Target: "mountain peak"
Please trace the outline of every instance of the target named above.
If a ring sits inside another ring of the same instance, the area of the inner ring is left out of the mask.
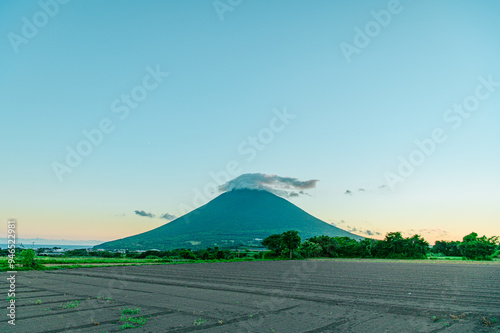
[[[234,189],[220,195],[206,204],[177,219],[157,228],[144,233],[99,245],[95,248],[112,249],[146,249],[203,248],[215,246],[228,247],[240,244],[247,246],[260,246],[259,240],[276,233],[281,233],[288,230],[297,230],[303,239],[321,235],[336,236],[343,236],[359,239],[364,237],[355,235],[331,225],[312,216],[285,199],[267,191],[254,189]]]

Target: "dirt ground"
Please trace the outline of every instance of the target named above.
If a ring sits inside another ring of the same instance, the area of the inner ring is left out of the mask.
[[[18,272],[16,278],[16,326],[7,324],[8,288],[7,273],[1,273],[0,289],[5,291],[1,301],[0,332],[117,332],[121,329],[127,332],[309,332],[500,332],[500,265],[439,263],[391,262],[354,260],[350,261],[280,261],[113,267],[100,267],[51,271]],[[127,322],[120,320],[124,308],[140,308],[140,312],[128,316],[147,319],[143,326],[129,321],[134,328],[119,327]]]

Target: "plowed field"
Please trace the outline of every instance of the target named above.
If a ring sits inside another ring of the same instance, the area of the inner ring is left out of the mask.
[[[52,271],[18,272],[16,282],[16,327],[8,324],[6,295],[9,288],[6,279],[7,274],[3,272],[0,286],[5,295],[0,301],[4,313],[0,318],[0,332],[116,332],[121,329],[127,332],[338,332],[500,332],[500,264],[486,264],[425,263],[385,261],[354,260],[350,261],[280,261],[131,266],[127,267],[101,267]],[[136,326],[125,330],[122,309],[140,308],[140,312],[127,315],[132,318],[148,319],[142,326],[129,319],[129,326]]]

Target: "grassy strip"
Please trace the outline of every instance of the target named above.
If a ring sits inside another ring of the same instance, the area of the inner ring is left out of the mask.
[[[92,263],[132,263],[153,262],[157,259],[145,259],[123,258],[113,258],[91,257],[75,257],[59,258],[39,256],[35,259],[41,264],[69,264]]]
[[[192,264],[199,263],[217,263],[240,262],[275,261],[284,260],[279,258],[265,259],[235,259],[219,260],[215,259],[209,260],[203,260],[175,261],[162,259],[126,260],[120,260],[113,257],[111,261],[103,262],[98,262],[94,260],[85,261],[86,258],[80,258],[76,261],[78,264],[69,263],[73,261],[61,261],[55,263],[61,265],[48,266],[44,266],[37,270],[55,270],[81,268],[106,267],[125,266],[158,265]],[[423,263],[446,263],[469,264],[500,264],[500,259],[493,259],[493,261],[484,261],[466,260],[460,257],[432,257],[427,259],[393,259],[371,258],[312,258],[307,260],[332,261],[352,261],[375,262],[400,262]],[[5,261],[0,262],[0,271],[9,271],[10,269]],[[16,270],[23,271],[33,270],[33,269],[22,267],[16,267]],[[48,262],[40,262],[42,265]]]
[[[201,263],[230,262],[266,261],[271,261],[284,260],[282,259],[247,259],[244,258],[240,259],[235,259],[219,260],[215,259],[209,260],[182,260],[176,261],[161,259],[142,260],[122,261],[117,260],[104,263],[100,263],[93,261],[87,262],[81,261],[77,264],[67,264],[59,262],[60,265],[48,266],[44,266],[42,261],[42,267],[36,270],[53,270],[66,269],[81,268],[104,267],[127,266],[154,265],[164,265],[187,264]],[[9,271],[10,269],[5,262],[0,262],[0,271]],[[19,266],[15,270],[21,271],[34,270],[32,269]]]

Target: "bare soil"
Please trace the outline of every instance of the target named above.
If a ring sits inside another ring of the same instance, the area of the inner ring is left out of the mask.
[[[0,332],[118,332],[124,323],[120,319],[124,308],[140,308],[140,313],[130,316],[150,318],[142,327],[126,329],[126,332],[309,332],[500,332],[500,264],[469,265],[446,263],[389,262],[364,260],[342,261],[273,261],[257,262],[105,267],[44,271],[18,272],[16,284],[16,326],[8,325],[6,294],[8,290],[7,273],[1,273],[0,287],[5,293],[1,300]],[[69,305],[78,303],[75,308]]]

